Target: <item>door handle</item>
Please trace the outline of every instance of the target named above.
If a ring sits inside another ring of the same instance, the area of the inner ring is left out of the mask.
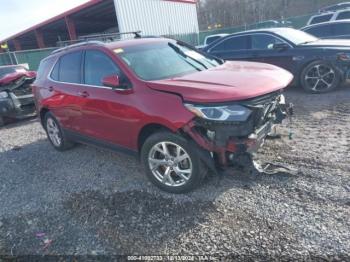
[[[83,92],[78,92],[78,95],[85,98],[89,96],[89,93],[86,91],[81,91]]]
[[[54,89],[51,85],[48,89],[49,92],[53,92],[54,90]]]

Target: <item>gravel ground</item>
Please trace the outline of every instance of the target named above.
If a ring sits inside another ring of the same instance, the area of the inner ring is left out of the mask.
[[[201,188],[188,195],[170,195],[162,192],[148,182],[139,163],[131,157],[82,145],[64,153],[55,152],[49,144],[44,132],[36,119],[10,125],[0,130],[0,255],[93,255],[138,254],[159,255],[163,254],[180,255],[210,255],[230,259],[275,259],[326,260],[330,258],[338,260],[349,260],[350,242],[350,138],[350,88],[343,88],[333,93],[322,95],[311,95],[292,89],[287,92],[287,98],[295,104],[296,115],[293,127],[293,140],[288,139],[288,126],[281,127],[282,139],[268,141],[257,157],[257,161],[278,163],[299,170],[295,173],[281,172],[274,175],[261,174],[256,177],[236,172],[219,177],[209,177]]]

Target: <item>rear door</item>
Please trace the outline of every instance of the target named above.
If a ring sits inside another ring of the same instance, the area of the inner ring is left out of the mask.
[[[77,131],[80,129],[77,123],[78,123],[77,119],[81,116],[81,107],[83,102],[81,81],[82,81],[81,69],[82,57],[82,51],[74,51],[60,57],[56,63],[49,77],[49,87],[48,91],[52,93],[50,100],[50,109],[58,119],[62,126],[65,128]]]
[[[250,48],[250,36],[248,35],[242,35],[240,36],[233,36],[225,38],[209,49],[208,52],[209,53],[225,60],[252,60],[256,56],[255,55]]]

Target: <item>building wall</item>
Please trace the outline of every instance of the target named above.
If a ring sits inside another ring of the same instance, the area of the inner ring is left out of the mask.
[[[184,1],[144,0],[114,0],[120,32],[128,32],[141,30],[143,35],[168,35],[189,34],[198,33],[199,31],[197,12],[195,1],[191,0],[188,0],[189,4]]]

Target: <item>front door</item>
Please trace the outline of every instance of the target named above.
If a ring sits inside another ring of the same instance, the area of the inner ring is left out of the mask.
[[[125,87],[125,91],[121,88],[117,90],[103,85],[102,80],[105,76],[118,75],[123,84],[128,81],[123,73],[112,59],[105,53],[99,50],[88,50],[85,52],[83,81],[84,89],[83,93],[85,101],[81,107],[82,116],[79,121],[79,125],[82,133],[90,137],[126,147],[130,144],[129,137],[129,132],[133,124],[132,118],[133,106],[132,100],[134,95],[133,92]]]
[[[283,40],[273,35],[266,33],[256,33],[251,35],[251,50],[255,53],[257,57],[257,61],[275,65],[294,73],[295,71],[295,62],[293,58],[294,50],[292,46]],[[274,49],[274,44],[279,44],[284,43],[289,47],[285,49]]]

